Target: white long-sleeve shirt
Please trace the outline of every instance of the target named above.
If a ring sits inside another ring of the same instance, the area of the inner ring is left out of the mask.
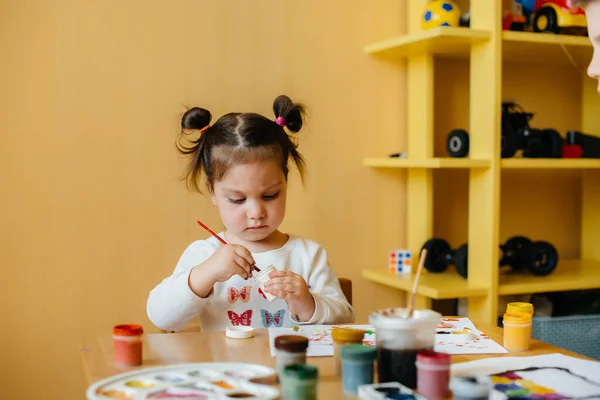
[[[292,271],[304,278],[315,301],[315,311],[310,321],[300,322],[291,314],[285,300],[277,298],[271,302],[266,299],[254,278],[244,279],[237,275],[224,282],[217,282],[212,293],[206,298],[200,298],[189,288],[188,279],[192,268],[203,262],[222,245],[213,237],[193,242],[186,248],[178,262],[173,273],[151,290],[147,304],[147,314],[152,323],[161,329],[177,331],[184,328],[192,318],[199,317],[202,331],[223,330],[228,326],[245,325],[257,328],[276,327],[288,327],[298,324],[330,324],[353,323],[355,318],[354,311],[341,290],[337,276],[329,266],[326,250],[314,241],[290,235],[288,241],[278,249],[252,254],[257,266],[262,269],[272,264],[276,269]],[[222,231],[219,236],[223,237]]]

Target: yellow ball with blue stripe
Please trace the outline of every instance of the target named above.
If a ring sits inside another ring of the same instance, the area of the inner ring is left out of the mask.
[[[433,0],[426,6],[422,16],[421,27],[425,30],[444,26],[449,27],[458,27],[460,23],[460,18],[461,12],[458,6],[453,1],[447,0]]]

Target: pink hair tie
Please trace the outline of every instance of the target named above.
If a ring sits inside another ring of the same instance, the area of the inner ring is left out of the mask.
[[[277,124],[283,127],[285,124],[285,118],[280,116],[276,118],[275,121]]]

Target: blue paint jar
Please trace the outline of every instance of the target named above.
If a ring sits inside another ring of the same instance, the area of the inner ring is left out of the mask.
[[[377,356],[377,351],[375,347],[367,346],[360,344],[342,345],[340,355],[342,366],[342,376],[343,390],[345,394],[357,394],[358,386],[368,384],[372,384],[374,380],[374,361]]]

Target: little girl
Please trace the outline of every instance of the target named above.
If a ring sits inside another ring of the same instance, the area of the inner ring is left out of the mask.
[[[228,243],[224,245],[213,237],[191,243],[183,253],[173,272],[150,292],[147,304],[147,313],[151,321],[160,329],[177,331],[185,327],[191,319],[199,316],[202,330],[223,330],[228,326],[278,327],[299,324],[333,324],[354,322],[354,311],[342,292],[336,274],[330,269],[325,249],[314,241],[283,233],[278,229],[284,218],[287,192],[288,160],[292,159],[303,177],[304,161],[284,128],[297,133],[302,127],[304,110],[302,106],[294,104],[286,95],[275,98],[273,106],[276,119],[272,120],[255,113],[230,113],[223,116],[213,125],[209,125],[212,117],[209,111],[196,107],[187,111],[182,118],[182,132],[179,137],[178,149],[191,160],[186,175],[187,184],[200,192],[199,178],[204,173],[210,198],[217,207],[226,230],[218,235]],[[252,265],[262,269],[272,264],[278,270],[269,275],[270,279],[265,285],[265,290],[277,298],[270,303],[254,279]],[[191,130],[201,135],[187,146],[182,142]]]

